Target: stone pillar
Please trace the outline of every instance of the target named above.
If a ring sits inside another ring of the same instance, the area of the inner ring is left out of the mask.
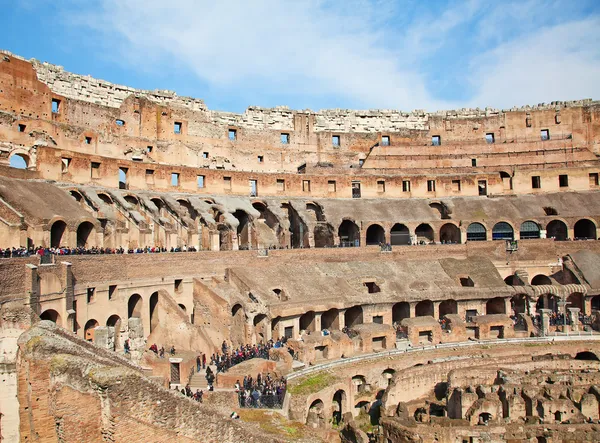
[[[41,314],[40,295],[40,279],[38,273],[37,266],[30,264],[26,264],[26,274],[24,287],[25,293],[29,294],[29,303],[30,307],[38,316]]]
[[[539,312],[540,312],[541,328],[541,334],[542,336],[546,336],[548,334],[549,330],[550,322],[549,323],[550,318],[551,310],[547,309],[540,309]]]
[[[527,314],[531,316],[534,316],[536,312],[536,308],[537,300],[534,300],[530,298],[527,296],[526,300],[527,308],[528,309]]]
[[[385,239],[385,243],[391,245],[391,228],[389,228],[384,230]]]
[[[340,310],[338,315],[338,319],[339,329],[340,331],[345,325],[345,310]]]
[[[460,243],[463,244],[467,242],[467,235],[466,230],[461,229],[460,232]]]
[[[300,336],[300,317],[298,316],[293,319],[293,337],[294,339],[298,339]]]
[[[509,316],[513,314],[511,307],[511,298],[506,298],[504,299],[505,307],[505,311]]]
[[[232,231],[231,234],[230,239],[231,237],[231,250],[239,250],[239,241],[238,237],[237,232]]]
[[[315,330],[316,332],[320,332],[322,329],[321,322],[322,312],[318,312],[320,313],[315,313],[315,319],[314,317],[315,326]]]
[[[433,302],[433,315],[436,320],[439,318],[439,307],[441,302]]]
[[[411,303],[409,304],[410,310],[410,318],[415,318],[416,316],[416,303]]]
[[[571,330],[575,332],[579,331],[579,315],[580,309],[578,308],[568,308],[568,319],[570,320],[571,326]]]
[[[574,240],[574,228],[568,228],[567,231],[567,238],[572,240],[573,238]]]
[[[220,236],[218,231],[214,232],[210,232],[209,237],[210,246],[209,246],[211,251],[219,251],[220,249]]]

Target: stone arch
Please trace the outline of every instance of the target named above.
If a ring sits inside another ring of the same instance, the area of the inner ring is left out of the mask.
[[[239,222],[237,227],[238,243],[241,249],[251,248],[250,227],[251,222],[250,217],[245,211],[238,209],[232,214]]]
[[[539,224],[533,221],[529,220],[522,223],[520,227],[520,240],[529,239],[540,239],[540,228]]]
[[[320,223],[315,226],[314,231],[314,239],[315,247],[319,248],[326,247],[330,247],[334,246],[334,228],[328,223]]]
[[[573,293],[568,296],[566,301],[570,303],[567,307],[570,308],[579,308],[581,312],[581,313],[585,313],[584,293],[576,292],[574,293]]]
[[[309,232],[306,223],[291,204],[286,202],[281,204],[281,208],[286,210],[289,222],[290,243],[292,248],[309,248]]]
[[[178,304],[178,305],[181,310],[185,313],[187,312],[187,309],[185,305],[181,303]]]
[[[592,220],[588,219],[580,219],[575,223],[574,228],[574,239],[592,239],[596,240],[597,238],[596,224]]]
[[[419,302],[418,302],[415,307],[415,313],[416,317],[426,316],[430,316],[433,317],[434,315],[434,309],[433,302],[430,300],[423,300]]]
[[[315,332],[316,328],[315,317],[315,311],[309,311],[300,316],[299,325],[300,331]]]
[[[553,220],[548,223],[546,228],[547,234],[547,238],[553,238],[557,241],[563,241],[567,240],[568,236],[568,229],[566,223],[560,220]]]
[[[128,194],[123,197],[126,202],[130,204],[135,206],[135,207],[139,206],[139,200],[136,196],[129,194]]]
[[[483,224],[476,222],[470,224],[467,228],[467,241],[487,241],[487,230]]]
[[[588,351],[580,351],[575,355],[574,359],[577,360],[581,360],[596,361],[600,360],[596,354],[592,352]]]
[[[409,229],[404,224],[396,223],[391,229],[390,235],[391,237],[391,245],[409,245],[411,242]]]
[[[150,333],[157,327],[159,323],[159,319],[157,306],[159,299],[159,292],[157,291],[152,294],[150,298],[149,305],[150,328]]]
[[[84,200],[82,195],[79,191],[75,190],[70,190],[69,192],[72,197],[78,202],[82,202]]]
[[[514,240],[514,230],[510,223],[503,221],[496,223],[492,229],[492,240]]]
[[[440,242],[445,243],[454,243],[461,244],[461,235],[459,227],[452,223],[445,223],[440,229]]]
[[[337,425],[342,421],[343,414],[345,413],[347,397],[346,398],[346,393],[343,389],[339,389],[334,393],[332,401],[332,415],[333,423]]]
[[[253,320],[253,324],[255,332],[259,341],[266,341],[267,337],[268,316],[265,314],[257,314]]]
[[[491,299],[486,302],[486,315],[501,314],[506,314],[506,304],[504,299],[500,297],[496,297]]]
[[[40,319],[43,320],[47,320],[51,321],[59,326],[62,326],[62,320],[60,315],[56,310],[50,309],[46,310],[40,314]]]
[[[322,329],[333,330],[340,330],[339,319],[339,313],[338,309],[332,308],[322,314],[321,319],[321,325]]]
[[[417,241],[421,241],[432,242],[434,238],[434,231],[430,224],[425,223],[421,223],[415,230],[415,234],[417,238]]]
[[[120,324],[121,322],[121,318],[116,314],[114,314],[107,318],[106,325],[108,327],[113,327],[117,328]]]
[[[104,193],[97,193],[98,197],[105,203],[109,205],[113,205],[114,204],[113,200],[108,194]]]
[[[99,326],[99,324],[95,319],[91,319],[86,322],[84,329],[84,337],[86,341],[93,342],[95,333],[95,328]]]
[[[386,368],[386,369],[382,371],[380,379],[380,388],[384,388],[388,387],[390,383],[396,372],[394,369],[390,368]]]
[[[361,305],[356,305],[346,310],[345,315],[345,326],[350,328],[363,323],[363,309]]]
[[[372,224],[367,228],[366,235],[366,245],[377,245],[385,243],[385,233],[384,229],[381,225],[377,224]]]
[[[551,285],[552,283],[551,279],[547,276],[542,274],[537,274],[539,275],[534,276],[531,281],[531,285],[535,286],[542,285]]]
[[[326,417],[324,412],[325,408],[323,401],[320,399],[315,399],[310,405],[308,411],[306,422],[307,425],[312,426],[319,428],[324,427],[326,423]]]
[[[340,239],[340,246],[360,246],[360,231],[358,226],[351,220],[344,220],[340,225],[338,231],[338,235]]]
[[[400,302],[394,304],[392,308],[392,319],[393,323],[399,323],[406,318],[410,318],[410,304],[407,302]]]
[[[88,246],[96,246],[94,241],[90,242],[90,236],[94,231],[94,225],[88,221],[84,222],[80,223],[77,229],[77,247],[81,247],[84,248]],[[94,243],[90,245],[89,243]]]
[[[30,156],[24,153],[16,152],[11,154],[9,160],[9,167],[17,169],[28,169],[30,164]]]
[[[592,311],[600,311],[600,295],[598,295],[591,298],[591,307]]]
[[[143,306],[143,301],[142,297],[138,294],[134,294],[129,297],[128,304],[128,318],[142,318]]]
[[[452,314],[458,314],[458,308],[457,301],[452,299],[448,299],[441,302],[439,306],[439,319],[443,319],[445,315]]]
[[[313,202],[307,202],[306,205],[306,210],[314,212],[316,220],[319,222],[324,222],[326,221],[325,216],[324,216],[322,207],[317,203]]]
[[[50,247],[57,248],[63,245],[63,238],[68,226],[66,224],[63,220],[56,220],[52,225],[50,231]]]

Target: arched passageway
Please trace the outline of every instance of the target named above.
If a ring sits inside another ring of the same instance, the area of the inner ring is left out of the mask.
[[[552,238],[557,241],[563,241],[567,240],[568,236],[568,232],[567,225],[563,222],[559,220],[554,220],[549,222],[546,228],[547,233],[546,234],[546,238]]]
[[[340,330],[339,319],[339,313],[338,309],[332,308],[322,314],[321,319],[321,325],[322,329],[333,330]]]
[[[393,305],[392,310],[392,320],[394,323],[398,323],[402,321],[402,320],[406,318],[410,318],[410,306],[408,302],[400,302]]]
[[[585,314],[584,294],[580,293],[576,292],[577,293],[573,293],[568,296],[566,301],[568,302],[567,307],[568,308],[579,308],[581,313]]]
[[[480,223],[471,223],[467,229],[467,241],[483,241],[487,240],[487,231],[485,227]]]
[[[346,401],[346,394],[344,390],[339,390],[334,393],[332,404],[332,419],[334,424],[337,425],[342,421],[343,414],[346,412],[344,408]]]
[[[385,243],[385,232],[382,226],[377,224],[373,224],[367,229],[366,236],[366,245],[377,245]]]
[[[455,225],[451,223],[445,223],[440,229],[440,242],[445,243],[455,243],[457,244],[461,242],[460,237],[460,229]]]
[[[526,221],[521,224],[520,229],[520,240],[531,239],[540,239],[540,226],[536,222],[530,221]]]
[[[57,247],[63,246],[63,237],[66,230],[67,226],[65,222],[60,220],[56,220],[53,224],[50,231],[50,246],[54,248],[59,248]]]
[[[499,222],[494,225],[492,232],[492,240],[514,240],[514,232],[512,227],[509,223],[505,222]]]
[[[434,315],[434,309],[433,302],[430,300],[421,300],[415,307],[415,313],[416,317],[425,316],[429,316],[433,317]]]
[[[114,314],[115,315],[111,315],[107,320],[106,325],[108,327],[116,327],[120,325],[121,321],[120,317],[118,315]]]
[[[424,242],[428,243],[433,241],[434,237],[434,232],[432,227],[428,224],[423,223],[418,226],[415,230],[415,234],[417,238],[417,242]]]
[[[448,299],[450,300],[445,300],[440,303],[439,308],[439,319],[443,319],[445,315],[452,314],[458,314],[458,308],[457,301],[452,299]]]
[[[238,243],[240,249],[251,249],[250,228],[250,221],[249,217],[247,213],[241,210],[237,210],[232,214],[239,222],[237,229]]]
[[[591,220],[587,219],[581,219],[575,223],[574,228],[574,239],[597,239],[596,228],[595,224]]]
[[[541,309],[548,309],[554,312],[558,312],[558,297],[553,294],[543,294],[539,296],[539,297],[536,303],[536,311],[539,311]]]
[[[409,230],[405,225],[397,223],[392,227],[391,232],[391,245],[409,245],[411,242]]]
[[[141,296],[138,294],[134,294],[129,297],[128,303],[128,318],[141,318],[142,316],[143,301]]]
[[[534,276],[531,281],[531,285],[537,286],[540,285],[551,285],[552,283],[551,279],[547,276],[542,274],[537,274],[539,275]]]
[[[314,243],[316,248],[329,247],[334,246],[334,230],[332,226],[328,223],[319,223],[314,229]]]
[[[94,338],[95,328],[99,326],[99,323],[94,319],[89,319],[85,325],[84,330],[84,336],[86,341],[94,342]]]
[[[90,236],[94,230],[93,224],[89,222],[83,222],[78,226],[77,231],[77,247],[84,247],[95,246],[94,241],[90,242],[91,239]]]
[[[529,314],[528,301],[528,297],[524,294],[516,294],[511,299],[511,304],[512,312],[516,315],[523,313],[524,314]]]
[[[350,328],[363,323],[363,309],[361,305],[356,305],[346,310],[345,315],[345,326]]]
[[[501,314],[506,314],[506,304],[504,299],[500,297],[496,297],[487,301],[486,306],[486,315]]]
[[[338,230],[338,234],[340,239],[340,245],[348,247],[349,246],[360,246],[360,232],[358,227],[353,221],[349,220],[344,220],[341,224]]]
[[[314,332],[316,327],[315,318],[315,312],[313,311],[308,311],[300,317],[299,323],[300,331]]]
[[[238,303],[233,306],[231,311],[232,317],[232,322],[230,332],[231,341],[236,344],[234,346],[240,345],[245,343],[245,330],[246,314],[241,304]]]
[[[598,296],[594,296],[591,300],[591,307],[592,311],[600,311],[600,295],[596,295]]]
[[[159,292],[154,292],[150,298],[149,306],[150,326],[150,333],[158,326],[159,319],[157,306],[159,299]]]
[[[59,313],[53,309],[49,309],[41,313],[40,318],[42,320],[48,320],[53,322],[59,326],[62,326],[62,321]]]

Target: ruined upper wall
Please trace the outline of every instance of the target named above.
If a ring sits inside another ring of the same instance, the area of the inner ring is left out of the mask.
[[[39,80],[46,85],[55,93],[70,99],[78,100],[112,108],[119,108],[129,95],[145,98],[155,103],[169,107],[177,107],[206,113],[212,123],[251,129],[265,129],[294,130],[294,114],[314,115],[313,132],[327,131],[376,133],[381,132],[396,132],[404,129],[427,130],[429,120],[433,118],[454,119],[473,119],[498,117],[510,112],[520,112],[558,110],[565,108],[587,106],[600,103],[589,99],[561,102],[544,103],[532,106],[516,107],[504,110],[490,108],[480,109],[465,109],[429,112],[418,110],[407,112],[396,110],[361,110],[331,109],[314,112],[310,110],[294,111],[285,106],[272,108],[250,107],[242,114],[208,110],[203,100],[178,96],[175,92],[166,90],[141,90],[65,71],[63,67],[30,59]],[[0,51],[2,53],[22,60],[26,60],[7,51]]]

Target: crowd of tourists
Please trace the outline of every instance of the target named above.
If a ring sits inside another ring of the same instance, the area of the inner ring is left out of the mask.
[[[197,389],[195,393],[192,390],[189,384],[180,390],[181,394],[198,402],[202,403],[203,399],[203,391],[199,389]]]
[[[281,408],[285,397],[286,383],[285,377],[275,378],[268,373],[264,377],[259,373],[255,380],[250,376],[245,376],[241,384],[238,379],[235,384],[235,389],[238,394],[238,398],[240,407],[255,408]]]
[[[227,345],[226,341],[223,341],[221,348],[221,352],[218,352],[212,355],[209,364],[217,366],[217,372],[225,372],[233,366],[245,361],[255,358],[269,359],[269,351],[273,348],[280,348],[284,346],[286,342],[286,338],[283,339],[275,341],[271,339],[266,343],[261,343],[253,345],[246,344],[235,349],[231,349]]]
[[[159,349],[155,343],[150,346],[149,350],[151,351],[160,358],[164,358],[165,356],[165,348],[161,346]],[[174,356],[176,354],[176,350],[174,346],[170,346],[169,352],[170,356]]]
[[[15,248],[16,247],[0,249],[0,258],[14,258],[21,257],[58,255],[62,256],[69,255],[88,255],[121,254],[163,253],[198,252],[194,246],[184,246],[182,247],[173,247],[169,248],[159,247],[150,247],[126,249],[122,248],[115,248],[93,247],[88,248],[84,247],[69,248],[67,247],[48,248],[42,247],[31,247],[27,248],[23,247]]]

